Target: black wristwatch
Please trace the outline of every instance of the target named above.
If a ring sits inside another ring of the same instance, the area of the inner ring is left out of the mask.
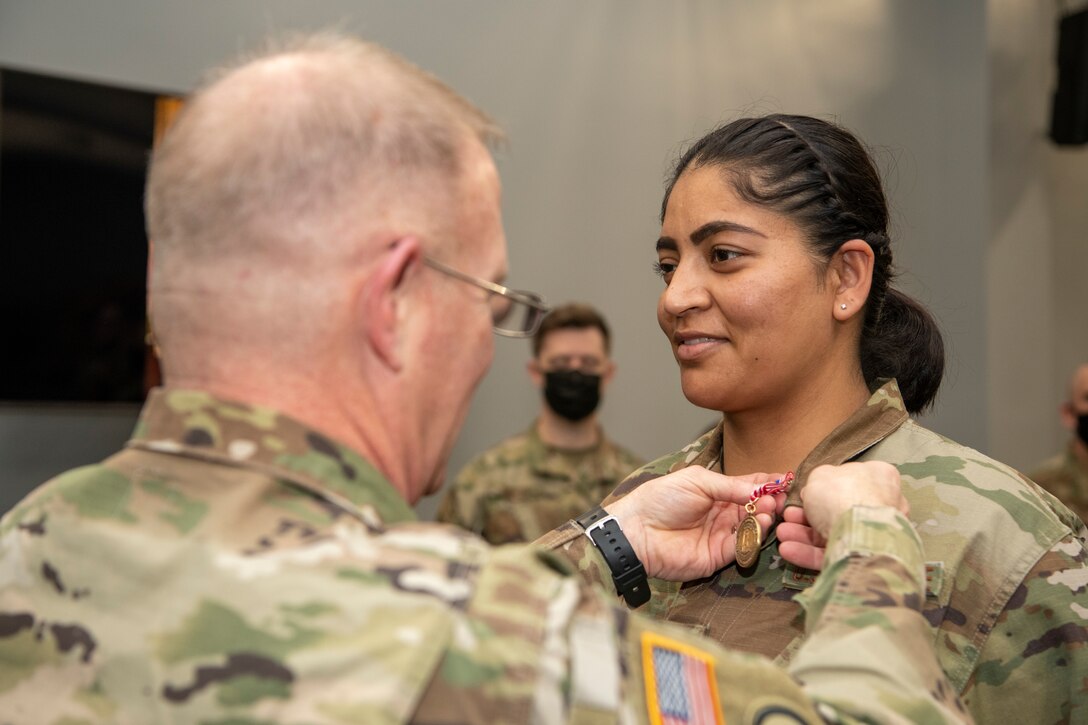
[[[616,519],[599,506],[575,519],[576,523],[583,528],[586,535],[602,555],[609,566],[616,589],[630,607],[637,607],[647,602],[651,595],[644,567],[636,555],[629,541],[622,531]]]

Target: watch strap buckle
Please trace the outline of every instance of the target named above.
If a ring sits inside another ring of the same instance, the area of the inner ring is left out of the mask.
[[[622,531],[618,520],[598,506],[575,520],[608,565],[617,591],[630,607],[638,607],[650,600],[651,594],[645,570],[629,541]]]

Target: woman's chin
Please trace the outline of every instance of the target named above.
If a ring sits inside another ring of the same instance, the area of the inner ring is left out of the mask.
[[[695,406],[717,412],[727,413],[733,406],[733,396],[727,395],[719,388],[695,384],[682,384],[682,390],[687,400]]]

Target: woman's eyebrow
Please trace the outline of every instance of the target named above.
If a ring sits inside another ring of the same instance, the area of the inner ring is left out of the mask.
[[[706,239],[722,232],[736,232],[752,234],[767,239],[767,235],[751,227],[733,221],[712,221],[701,226],[690,235],[691,243],[696,246],[700,244]],[[662,236],[656,242],[656,251],[678,251],[678,245],[674,238],[667,236]]]
[[[730,221],[713,221],[705,224],[700,227],[693,232],[690,237],[692,244],[697,246],[707,238],[724,231],[746,233],[755,235],[766,238],[766,235],[759,231],[745,225]]]
[[[736,232],[752,234],[767,239],[767,235],[751,227],[731,221],[713,221],[705,224],[694,231],[690,236],[691,242],[694,246],[698,246],[706,239],[722,232]],[[678,251],[678,244],[672,237],[661,236],[656,243],[656,250]]]

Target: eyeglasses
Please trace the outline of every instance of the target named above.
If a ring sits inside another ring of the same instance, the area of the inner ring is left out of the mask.
[[[431,258],[424,256],[423,261],[426,265],[442,273],[457,279],[474,285],[489,292],[488,301],[491,310],[493,330],[496,334],[508,337],[523,338],[532,336],[539,327],[541,321],[550,309],[540,296],[531,292],[513,289],[461,272]]]

